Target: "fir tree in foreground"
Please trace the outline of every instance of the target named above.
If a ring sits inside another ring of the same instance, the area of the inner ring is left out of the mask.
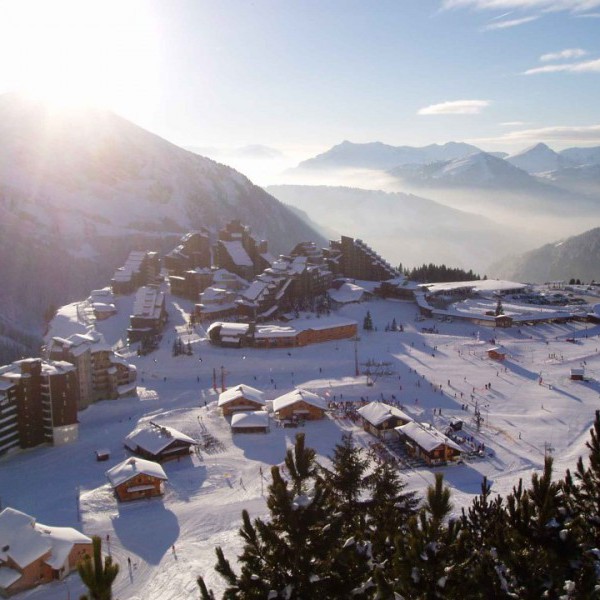
[[[491,495],[489,482],[484,478],[479,495],[453,519],[450,492],[438,472],[419,508],[415,494],[406,492],[393,464],[383,463],[370,470],[362,452],[347,435],[336,447],[329,470],[316,464],[314,451],[305,447],[303,434],[297,435],[295,447],[287,452],[285,463],[289,476],[287,481],[274,466],[267,504],[271,521],[251,520],[245,510],[240,534],[246,544],[239,560],[241,575],[236,574],[219,547],[217,569],[229,586],[222,597],[226,600],[240,599],[301,600],[307,599],[440,600],[600,600],[600,410],[591,429],[588,466],[581,457],[573,474],[569,470],[563,479],[553,480],[552,459],[546,458],[542,473],[534,473],[528,487],[521,480],[505,498]],[[198,581],[203,600],[215,600],[200,577]]]
[[[103,564],[101,549],[101,538],[97,536],[93,536],[92,540],[93,548],[93,558],[86,556],[79,564],[77,568],[82,581],[88,589],[88,594],[81,597],[80,600],[112,600],[112,585],[118,574],[119,570],[119,565],[113,562],[110,556],[106,557]]]

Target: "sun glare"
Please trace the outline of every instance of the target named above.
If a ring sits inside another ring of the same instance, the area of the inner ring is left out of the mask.
[[[136,106],[151,103],[157,89],[157,31],[154,23],[141,1],[93,0],[0,0],[0,50],[4,59],[0,71],[0,91],[20,91],[59,106],[93,105],[131,114]]]

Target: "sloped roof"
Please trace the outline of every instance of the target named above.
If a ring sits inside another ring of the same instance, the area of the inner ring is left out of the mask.
[[[370,402],[370,403],[358,409],[358,413],[365,419],[374,426],[378,426],[393,417],[409,422],[414,421],[411,417],[399,409],[382,402]]]
[[[459,451],[462,452],[462,448],[452,440],[435,428],[419,423],[413,421],[404,425],[394,428],[413,441],[425,451],[430,452],[442,444]]]
[[[231,421],[231,428],[243,428],[268,427],[269,419],[267,411],[248,411],[246,412],[240,412],[233,415]]]
[[[106,474],[113,487],[120,485],[140,474],[144,474],[159,479],[166,480],[168,479],[164,470],[160,464],[136,457],[132,457],[125,460],[107,471]]]
[[[243,397],[247,399],[263,405],[265,404],[264,393],[257,389],[244,384],[240,384],[223,392],[219,395],[218,404],[219,407],[223,406],[236,400]]]
[[[125,446],[134,452],[138,446],[148,452],[155,455],[159,453],[168,446],[175,440],[182,441],[194,446],[197,442],[194,439],[173,428],[166,426],[151,426],[149,427],[142,427],[135,430],[128,435],[125,439]]]
[[[276,412],[291,405],[303,401],[311,405],[324,410],[327,408],[327,404],[323,398],[316,394],[307,390],[301,389],[296,389],[273,400],[273,410]]]
[[[64,565],[74,544],[91,544],[92,539],[73,528],[65,527],[54,527],[36,523],[35,518],[12,508],[6,508],[0,514],[0,560],[6,561],[9,557],[23,569],[50,551],[50,555],[45,562],[54,569],[59,569]],[[5,567],[0,567],[0,587],[7,588],[20,578],[22,574]]]
[[[227,252],[236,266],[247,266],[252,267],[253,263],[251,259],[240,241],[225,241],[221,240],[220,242]]]

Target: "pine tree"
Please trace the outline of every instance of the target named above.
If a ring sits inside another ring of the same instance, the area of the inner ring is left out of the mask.
[[[451,598],[446,592],[449,576],[451,578],[457,537],[460,529],[459,523],[454,520],[446,521],[452,507],[450,500],[450,490],[443,485],[443,475],[436,472],[434,485],[429,487],[424,505],[416,516],[409,518],[405,534],[397,535],[394,541],[396,548],[388,573],[381,573],[380,580],[385,578],[397,593],[415,600],[427,600]]]
[[[397,322],[395,318],[395,316],[392,321],[391,328],[392,331],[397,331],[398,327],[397,326]]]
[[[361,495],[366,486],[365,475],[369,460],[362,456],[363,451],[354,444],[351,433],[343,434],[342,441],[335,446],[331,470],[322,468],[326,486],[330,494],[329,500],[333,503],[333,508],[341,513],[344,532],[352,535],[364,530],[364,508],[361,499]]]
[[[314,450],[305,447],[303,434],[297,434],[295,447],[286,453],[285,464],[291,478],[290,482],[284,480],[278,467],[272,467],[272,481],[267,502],[271,518],[269,522],[258,519],[251,521],[247,512],[243,511],[243,525],[239,532],[245,543],[239,562],[242,566],[241,575],[236,574],[225,557],[221,548],[217,548],[217,570],[229,584],[223,600],[242,599],[270,599],[303,600],[310,598],[332,600],[353,595],[352,590],[363,581],[366,568],[366,546],[355,540],[344,540],[341,514],[334,512],[333,504],[328,501],[326,488],[317,468]],[[198,583],[204,600],[209,600],[212,595],[200,577]],[[353,596],[359,600],[367,596],[359,594]]]
[[[495,316],[500,316],[504,314],[504,310],[502,304],[501,298],[498,298],[495,310]]]
[[[458,541],[456,566],[454,567],[452,591],[458,595],[478,600],[498,600],[506,598],[515,585],[507,568],[502,559],[506,552],[510,550],[507,539],[503,501],[500,496],[490,499],[490,485],[484,476],[481,488],[481,494],[473,500],[472,505],[466,510],[462,508],[461,527],[461,534]]]
[[[571,521],[568,528],[562,531],[562,539],[576,546],[580,559],[576,572],[573,576],[574,592],[568,598],[595,598],[600,597],[598,590],[600,583],[600,557],[597,550],[600,546],[600,411],[596,411],[593,426],[590,432],[590,441],[586,442],[589,453],[589,465],[585,467],[582,456],[579,459],[573,476],[568,469],[563,483],[568,511]]]
[[[373,323],[370,311],[367,311],[363,323],[363,329],[369,331],[373,330]]]
[[[92,540],[93,548],[93,559],[87,556],[78,564],[77,569],[82,581],[88,589],[88,594],[83,596],[80,600],[112,600],[112,585],[119,572],[119,565],[113,562],[110,556],[106,557],[103,564],[102,560],[101,549],[102,542],[100,536],[93,536]]]

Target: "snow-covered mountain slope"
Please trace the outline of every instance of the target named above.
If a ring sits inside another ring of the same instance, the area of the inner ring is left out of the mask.
[[[600,281],[600,228],[595,228],[579,235],[573,236],[566,239],[548,244],[520,255],[507,258],[490,267],[491,276],[505,277],[520,281],[542,282],[556,280],[568,280],[575,277],[587,282],[593,280]]]
[[[600,146],[595,147],[583,148],[574,147],[562,150],[559,154],[568,160],[571,164],[581,166],[583,165],[600,164]]]
[[[410,194],[386,192],[345,187],[280,185],[267,187],[268,191],[281,200],[306,212],[314,219],[326,214],[331,227],[337,228],[336,238],[342,233],[362,239],[393,264],[401,263],[406,266],[413,266],[431,262],[458,266],[482,272],[496,254],[504,254],[507,247],[517,247],[525,249],[524,238],[520,238],[515,231],[501,227],[493,221],[479,215],[455,209],[425,198]]]
[[[552,184],[576,193],[599,196],[600,192],[600,163],[594,164],[586,164],[578,166],[565,168],[537,174],[538,178],[544,182],[548,182]]]
[[[298,165],[298,169],[335,169],[350,168],[381,169],[386,170],[399,165],[410,164],[424,164],[434,161],[443,161],[466,156],[471,153],[480,151],[477,147],[465,143],[449,142],[443,145],[433,144],[424,147],[394,146],[384,144],[380,142],[364,143],[355,143],[344,141],[322,154],[302,162]]]
[[[388,172],[394,176],[416,183],[439,185],[486,187],[509,187],[537,184],[536,180],[522,170],[512,165],[505,160],[484,152],[476,152],[465,157],[443,162],[436,162],[421,166],[410,166],[398,167]]]
[[[0,249],[2,260],[2,285],[0,289],[0,318],[19,325],[26,331],[40,333],[41,316],[51,303],[59,305],[75,297],[85,296],[91,288],[105,284],[113,269],[122,263],[129,250],[135,248],[168,249],[185,232],[203,226],[218,228],[235,217],[250,226],[257,237],[268,239],[273,253],[287,251],[301,240],[325,241],[307,222],[235,170],[180,148],[109,112],[89,109],[58,111],[12,94],[0,95]]]
[[[567,167],[572,166],[571,161],[566,156],[559,154],[543,143],[539,143],[519,153],[508,156],[505,160],[514,166],[529,173],[538,173],[547,171],[551,171]]]

